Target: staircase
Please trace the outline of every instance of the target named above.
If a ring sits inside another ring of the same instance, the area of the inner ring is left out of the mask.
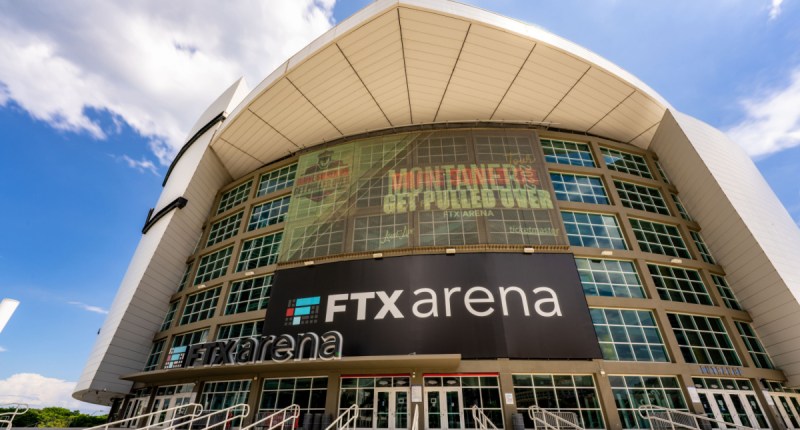
[[[705,415],[695,414],[683,411],[656,406],[645,405],[638,408],[638,412],[641,417],[647,420],[653,430],[701,429],[725,429],[748,430],[755,430],[749,427],[709,418]]]
[[[535,429],[543,428],[547,430],[558,430],[563,429],[584,430],[580,425],[579,417],[574,412],[552,411],[535,406],[528,407],[528,416],[533,421]]]
[[[3,425],[7,429],[11,429],[13,420],[17,415],[21,415],[27,412],[29,408],[27,404],[15,403],[10,404],[6,404],[0,405],[0,408],[5,409],[13,409],[13,411],[0,413],[0,429]]]
[[[176,422],[186,422],[200,416],[203,410],[202,405],[195,403],[188,403],[190,404],[181,405],[166,409],[143,414],[128,418],[107,423],[86,429],[87,430],[107,430],[111,428],[128,427],[132,427],[142,430],[156,428],[173,428]],[[159,421],[158,416],[166,416],[173,415],[169,420]],[[141,423],[147,423],[143,426],[140,426]]]

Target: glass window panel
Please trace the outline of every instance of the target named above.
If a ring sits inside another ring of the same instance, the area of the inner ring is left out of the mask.
[[[687,269],[671,266],[648,264],[648,268],[654,283],[661,299],[666,300],[698,304],[711,305],[713,304],[705,286],[700,277],[699,272],[691,269]]]
[[[232,282],[225,309],[225,315],[229,315],[239,313],[265,309],[268,307],[273,274]]]
[[[592,308],[590,310],[604,359],[619,361],[668,361],[666,349],[660,336],[654,319],[649,311],[624,310],[600,308]],[[650,336],[645,336],[645,330],[649,331]],[[641,318],[643,314],[649,317]]]
[[[270,235],[263,236],[248,240],[243,243],[236,269],[237,272],[258,268],[276,263],[283,234],[281,231]]]
[[[571,246],[575,246],[616,249],[627,249],[626,245],[621,232],[618,226],[615,216],[590,213],[585,213],[562,211],[562,218],[567,229],[567,235]]]
[[[297,168],[297,164],[293,164],[261,175],[258,188],[257,197],[260,197],[274,192],[283,189],[293,186]]]
[[[755,331],[749,323],[739,321],[735,321],[735,324],[740,335],[747,348],[750,355],[756,365],[756,367],[769,369],[773,369],[774,367],[770,358],[757,336]]]
[[[227,272],[228,265],[229,265],[233,247],[231,246],[223,249],[206,255],[201,258],[193,284],[198,285],[222,276]]]
[[[575,258],[576,265],[580,276],[584,292],[588,296],[605,296],[641,298],[646,297],[634,264],[630,261],[580,258]]]
[[[190,295],[189,295],[180,320],[179,325],[187,324],[203,320],[212,317],[215,311],[221,289],[221,287],[218,287]]]
[[[610,204],[602,181],[599,177],[563,173],[551,172],[550,174],[551,182],[555,190],[556,199],[558,200],[597,204]]]
[[[630,222],[639,245],[642,251],[676,257],[687,258],[692,258],[676,226],[663,224],[634,218],[630,218]]]
[[[252,181],[248,181],[226,192],[221,196],[219,205],[216,214],[220,214],[244,202],[249,196],[252,184]]]
[[[679,338],[680,348],[685,360],[689,363],[740,366],[741,362],[737,355],[719,318],[696,315],[678,314],[668,314],[669,319],[676,337]],[[704,341],[709,335],[713,336],[713,341]]]
[[[580,143],[570,142],[552,139],[541,139],[541,143],[545,156],[545,162],[552,163],[565,164],[589,167],[596,167],[590,150],[589,145]]]
[[[649,187],[632,183],[615,180],[614,183],[623,205],[628,208],[646,211],[664,215],[671,215],[660,192],[657,188]]]
[[[244,212],[240,210],[240,212],[225,218],[213,224],[210,230],[208,238],[206,243],[206,247],[222,242],[234,236],[238,233],[240,223]]]
[[[608,376],[611,386],[618,412],[624,428],[639,429],[648,428],[647,421],[640,418],[637,412],[637,408],[644,405],[653,405],[676,409],[688,412],[687,408],[676,377],[640,376]]]
[[[291,197],[287,196],[282,198],[270,201],[257,205],[252,208],[250,219],[247,230],[250,231],[262,228],[279,223],[284,222],[286,214],[288,210]]]
[[[198,402],[203,406],[204,411],[214,411],[224,409],[242,403],[247,403],[250,389],[251,380],[237,380],[235,381],[222,381],[206,382],[204,386]],[[241,423],[235,423],[231,425],[238,425]]]
[[[652,176],[646,162],[645,158],[639,155],[601,147],[600,149],[606,165],[609,169],[621,172],[640,176],[645,178],[652,179]]]
[[[690,230],[690,234],[704,262],[711,264],[716,264],[716,262],[712,255],[710,251],[703,240],[699,232],[691,231]]]
[[[604,427],[598,394],[591,375],[556,375],[524,374],[522,375],[513,375],[515,400],[519,411],[523,416],[527,428],[534,428],[534,424],[530,421],[527,412],[521,409],[535,405],[545,409],[562,412],[570,412],[575,413],[583,427],[589,429],[602,428]],[[531,385],[535,383],[535,388]],[[497,403],[501,400],[497,398]]]

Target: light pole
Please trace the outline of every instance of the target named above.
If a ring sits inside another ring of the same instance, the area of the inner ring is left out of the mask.
[[[3,329],[7,323],[18,306],[19,305],[19,301],[12,299],[5,298],[0,303],[0,334],[3,330]]]

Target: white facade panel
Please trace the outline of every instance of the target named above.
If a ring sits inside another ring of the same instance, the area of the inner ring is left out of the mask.
[[[707,244],[727,273],[726,279],[745,309],[751,312],[754,326],[769,353],[778,346],[773,340],[779,330],[800,331],[800,262],[800,231],[745,152],[721,132],[695,119],[677,112],[667,111],[649,149],[656,152],[670,179],[681,192],[680,197],[689,212],[703,228],[702,233]],[[793,348],[792,352],[773,354],[774,363],[785,372],[791,386],[800,386],[800,351]],[[775,299],[765,302],[760,301],[761,295],[749,291],[760,291]],[[718,217],[726,218],[733,227],[711,220]],[[736,264],[747,261],[752,264]]]

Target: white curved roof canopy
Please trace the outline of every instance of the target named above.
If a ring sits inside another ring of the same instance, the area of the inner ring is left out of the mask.
[[[234,178],[298,150],[341,137],[378,129],[435,122],[485,120],[543,123],[555,127],[594,134],[647,148],[668,105],[656,92],[625,71],[591,52],[542,29],[466,5],[443,0],[384,0],[376,2],[334,27],[283,64],[248,95],[233,112],[210,144]]]

